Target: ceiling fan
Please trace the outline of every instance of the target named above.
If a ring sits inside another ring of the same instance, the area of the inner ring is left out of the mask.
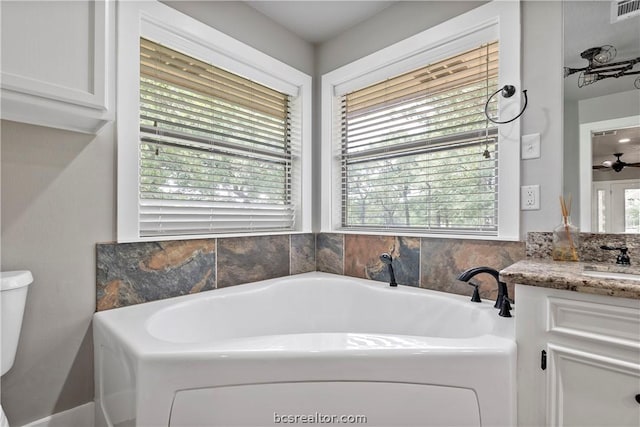
[[[620,157],[625,153],[614,153],[613,155],[617,157],[617,161],[608,160],[604,161],[601,165],[595,165],[591,167],[595,170],[599,170],[611,168],[616,172],[620,172],[626,167],[640,167],[640,162],[632,163],[628,163],[621,160],[620,161]]]

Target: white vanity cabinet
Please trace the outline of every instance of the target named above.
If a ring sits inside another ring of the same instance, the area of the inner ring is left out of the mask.
[[[640,300],[597,295],[516,284],[517,305],[516,332],[518,347],[518,426],[617,426],[640,426],[640,375]]]
[[[115,15],[112,2],[96,0],[60,1],[9,1],[0,1],[1,29],[1,118],[9,120],[88,133],[97,133],[103,126],[114,118],[115,51],[114,46]]]

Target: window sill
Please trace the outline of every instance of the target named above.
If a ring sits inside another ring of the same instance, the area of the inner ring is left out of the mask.
[[[157,236],[141,237],[137,239],[132,239],[118,240],[118,243],[154,242],[163,241],[191,240],[214,239],[225,238],[248,237],[284,235],[309,234],[312,232],[310,231],[280,231],[274,232],[237,233],[224,233],[200,235],[179,235],[163,236],[159,235]]]
[[[333,230],[321,230],[321,233],[330,233],[343,234],[364,235],[387,236],[409,237],[449,239],[474,240],[503,241],[521,241],[517,236],[505,237],[497,235],[481,234],[466,234],[432,233],[427,233],[400,231],[401,230],[395,231],[391,230],[387,231],[365,230],[341,229],[337,229]]]

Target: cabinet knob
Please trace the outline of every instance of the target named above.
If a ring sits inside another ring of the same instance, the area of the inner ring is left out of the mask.
[[[635,400],[640,404],[640,394],[636,394],[635,396]]]

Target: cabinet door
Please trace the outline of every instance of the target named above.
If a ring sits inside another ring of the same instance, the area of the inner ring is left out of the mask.
[[[548,370],[548,426],[577,426],[581,427],[594,426],[614,426],[618,427],[629,426],[638,427],[640,423],[640,405],[635,396],[640,393],[640,364],[620,360],[592,353],[549,344],[548,349],[549,359]]]
[[[113,119],[115,52],[113,45],[115,38],[114,8],[111,0],[42,1],[1,1],[0,28],[1,118],[21,122],[88,133],[97,133],[102,126]]]

